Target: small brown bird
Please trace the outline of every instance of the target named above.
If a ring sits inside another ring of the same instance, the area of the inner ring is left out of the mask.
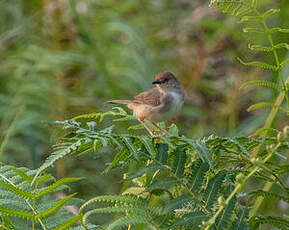
[[[145,123],[145,119],[149,121],[163,134],[167,136],[169,135],[166,131],[160,128],[156,123],[157,122],[168,120],[174,117],[178,113],[182,106],[184,101],[184,91],[181,85],[177,79],[172,73],[168,72],[164,72],[156,75],[155,81],[151,83],[156,85],[156,87],[150,90],[141,93],[135,96],[133,100],[114,100],[108,101],[108,103],[117,104],[126,104],[129,109],[133,110],[133,112],[136,116],[138,120],[144,127],[148,131],[151,136],[155,136]]]

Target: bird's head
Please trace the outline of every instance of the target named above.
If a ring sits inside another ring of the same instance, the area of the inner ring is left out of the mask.
[[[152,84],[156,84],[159,89],[166,91],[173,91],[181,89],[181,86],[179,82],[176,77],[172,73],[168,72],[163,72],[156,75],[155,80]]]

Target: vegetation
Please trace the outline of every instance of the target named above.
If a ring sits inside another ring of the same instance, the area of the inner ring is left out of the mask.
[[[289,28],[285,21],[289,4],[254,0],[212,0],[203,6],[200,1],[126,1],[122,4],[115,0],[99,1],[37,1],[0,2],[0,20],[2,56],[0,86],[1,113],[0,140],[0,203],[1,229],[204,229],[288,229],[289,192],[288,185],[289,116],[288,39]],[[106,99],[131,97],[135,93],[149,88],[152,77],[158,70],[163,68],[177,73],[187,92],[186,105],[177,119],[168,126],[161,124],[172,136],[150,137],[136,121],[135,117],[119,107],[111,108],[103,104]],[[250,86],[262,86],[253,92],[236,91]],[[71,193],[67,184],[73,182],[70,187],[79,194]],[[233,18],[242,23],[242,28],[238,28]],[[251,52],[246,50],[247,39]],[[216,11],[230,15],[224,17]],[[271,109],[268,114],[263,111],[267,108]],[[57,143],[50,147],[51,142]]]

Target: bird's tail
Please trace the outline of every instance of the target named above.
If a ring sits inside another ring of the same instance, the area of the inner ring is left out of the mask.
[[[107,101],[107,103],[116,104],[128,104],[132,101],[128,100],[110,100],[112,101]]]

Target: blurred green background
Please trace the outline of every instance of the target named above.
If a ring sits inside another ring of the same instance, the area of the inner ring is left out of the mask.
[[[140,92],[151,88],[155,73],[171,70],[179,78],[186,91],[186,101],[181,114],[173,120],[179,127],[182,134],[196,138],[213,134],[218,135],[248,135],[258,128],[262,126],[268,114],[268,110],[262,109],[249,113],[245,110],[253,103],[261,101],[273,101],[276,95],[271,91],[263,88],[244,90],[239,90],[240,85],[248,80],[261,79],[277,81],[277,77],[270,72],[254,68],[245,68],[236,60],[237,55],[244,60],[262,59],[269,63],[273,58],[247,50],[248,42],[254,40],[263,43],[257,35],[253,37],[243,33],[240,26],[234,18],[223,15],[208,7],[209,2],[201,0],[63,0],[0,0],[0,158],[3,163],[32,168],[37,168],[48,155],[59,134],[55,127],[48,125],[46,121],[63,120],[83,113],[107,111],[112,107],[104,102],[111,99],[128,99]],[[58,163],[55,172],[58,177],[69,176],[86,176],[87,180],[76,185],[75,189],[85,198],[95,195],[116,193],[120,188],[122,181],[117,170],[106,176],[100,174],[112,157],[111,150],[75,159],[67,159]],[[264,0],[259,2],[261,8],[281,8],[281,13],[268,24],[288,27],[289,1],[274,1]],[[289,121],[280,113],[275,122],[275,128],[282,128]],[[280,41],[288,39],[286,34],[278,34],[274,38]],[[284,51],[280,51],[282,56],[289,55]]]

